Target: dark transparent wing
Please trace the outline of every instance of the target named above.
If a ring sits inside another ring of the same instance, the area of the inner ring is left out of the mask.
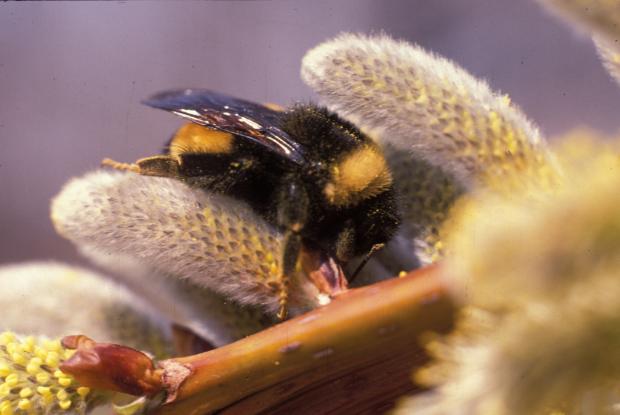
[[[204,89],[186,89],[162,92],[142,102],[149,106],[169,111],[198,124],[244,137],[287,159],[299,164],[304,163],[302,147],[279,127],[282,113],[271,109],[259,104]]]

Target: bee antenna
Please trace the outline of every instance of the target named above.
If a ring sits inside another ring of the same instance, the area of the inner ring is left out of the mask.
[[[138,165],[134,164],[124,163],[118,162],[108,158],[104,158],[100,164],[103,167],[110,167],[116,170],[125,171],[129,171],[137,173],[140,173],[140,169]]]
[[[385,245],[384,243],[380,243],[378,244],[374,244],[369,251],[364,257],[348,280],[349,283],[352,283],[355,278],[356,278],[363,268],[371,258],[373,254],[382,249]]]

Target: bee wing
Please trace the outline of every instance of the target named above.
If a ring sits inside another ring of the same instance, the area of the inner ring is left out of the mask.
[[[200,125],[234,134],[246,138],[283,157],[298,164],[302,164],[304,160],[301,146],[279,127],[282,116],[282,113],[262,105],[204,89],[187,89],[162,92],[142,102],[151,107],[169,111]]]

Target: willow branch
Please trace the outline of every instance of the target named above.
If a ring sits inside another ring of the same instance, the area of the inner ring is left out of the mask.
[[[410,372],[427,359],[420,342],[420,335],[428,331],[445,331],[450,328],[453,318],[453,306],[446,297],[438,277],[437,267],[429,267],[400,278],[349,291],[326,306],[226,346],[200,354],[161,362],[169,392],[168,402],[154,412],[160,415],[181,413],[189,415],[207,414],[216,411],[227,413],[258,413],[269,410],[269,413],[284,413],[294,408],[296,413],[316,413],[318,402],[322,413],[345,405],[359,413],[381,404],[390,405],[397,396],[414,389]],[[180,365],[188,370],[180,378],[176,371]]]

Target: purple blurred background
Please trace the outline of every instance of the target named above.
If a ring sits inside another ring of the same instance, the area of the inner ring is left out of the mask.
[[[69,178],[95,168],[104,156],[127,162],[156,153],[180,121],[173,116],[141,106],[138,101],[157,91],[174,87],[203,86],[253,100],[284,103],[312,98],[312,92],[298,79],[300,60],[306,50],[342,31],[376,32],[381,31],[416,43],[450,58],[511,97],[549,136],[586,123],[608,133],[619,129],[620,92],[601,67],[591,42],[544,12],[531,0],[315,0],[311,1],[244,1],[144,3],[0,3],[0,264],[21,260],[50,258],[81,262],[71,245],[54,233],[48,215],[49,200]]]

